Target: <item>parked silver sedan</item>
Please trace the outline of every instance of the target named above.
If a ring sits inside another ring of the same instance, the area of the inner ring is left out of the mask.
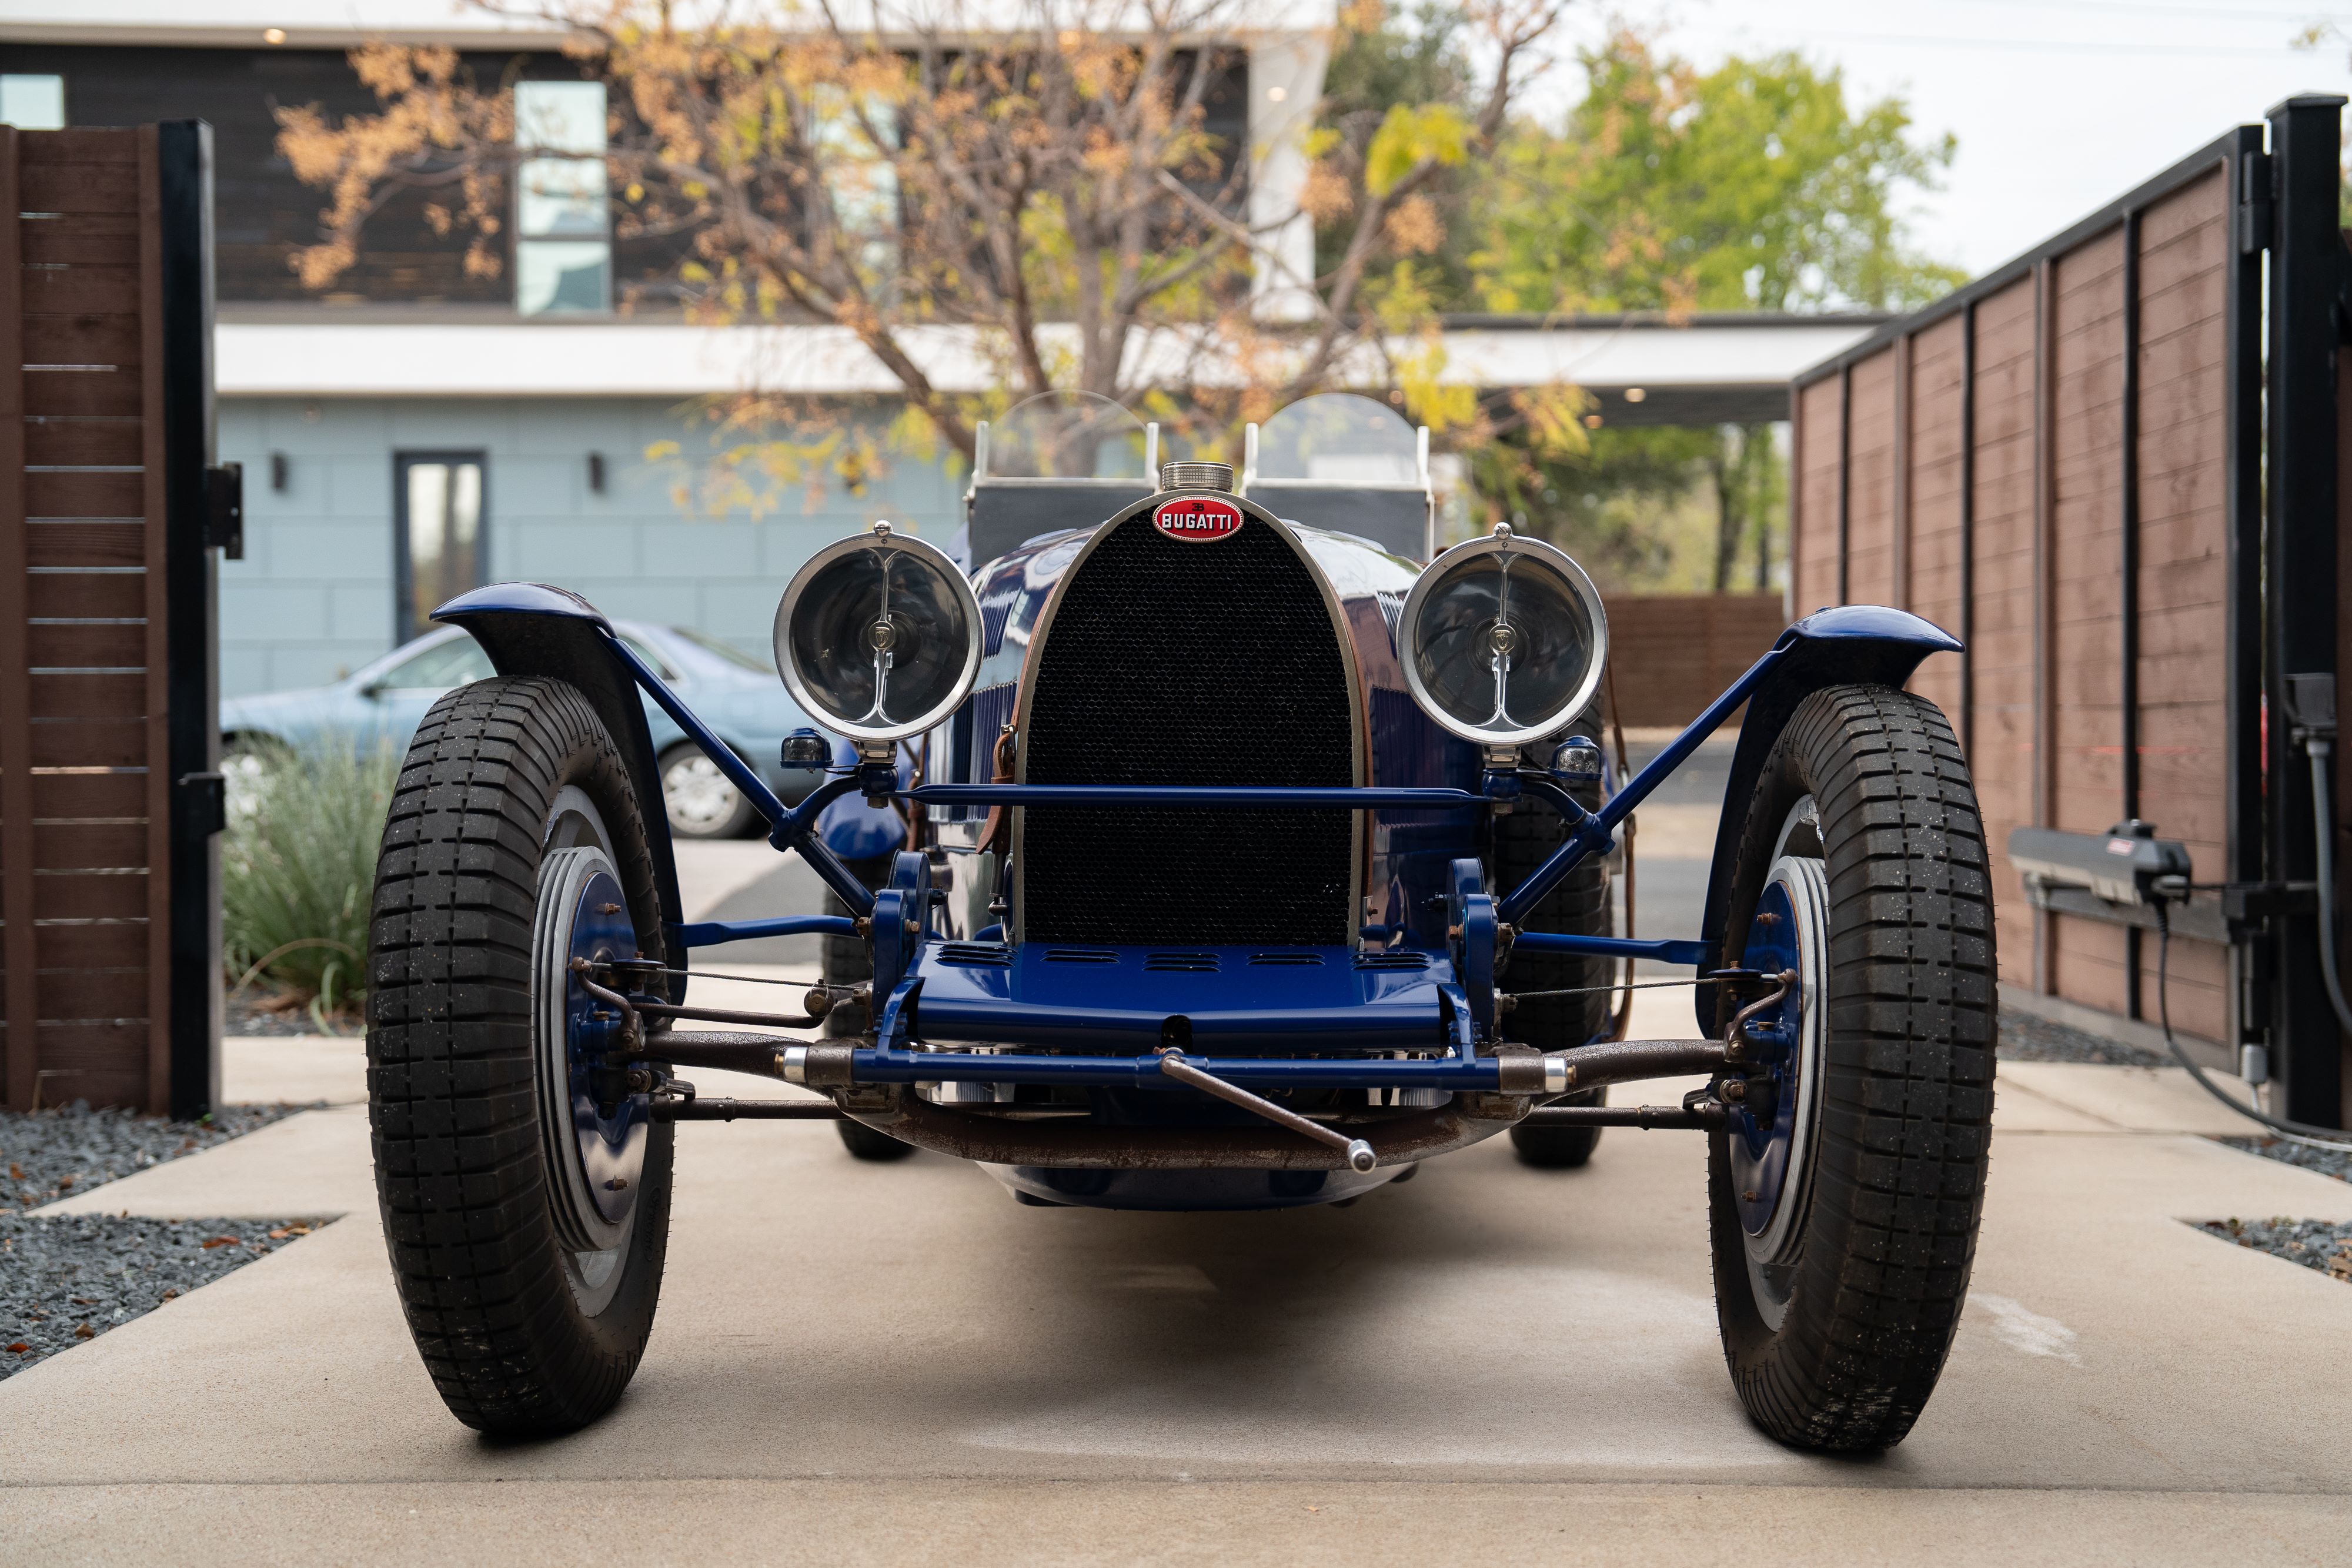
[[[301,749],[341,736],[360,746],[404,747],[429,707],[445,691],[494,674],[488,656],[469,634],[456,627],[439,627],[328,685],[225,700],[220,710],[224,749],[232,758]],[[796,802],[823,779],[821,769],[782,769],[779,761],[781,740],[811,722],[785,692],[772,665],[696,631],[633,622],[614,622],[614,628],[787,802]],[[711,839],[740,836],[758,821],[750,802],[667,716],[647,701],[646,708],[672,832],[683,838]]]

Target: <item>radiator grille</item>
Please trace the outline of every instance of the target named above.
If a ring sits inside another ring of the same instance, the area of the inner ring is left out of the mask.
[[[1259,520],[1213,543],[1169,539],[1139,513],[1121,523],[1074,571],[1038,657],[1023,758],[1028,783],[1344,786],[1355,783],[1348,670],[1317,579],[1283,538]],[[1028,939],[1067,943],[1343,946],[1353,942],[1350,812],[1168,809],[1125,811],[1077,807],[1028,807],[1024,829],[1021,918]]]

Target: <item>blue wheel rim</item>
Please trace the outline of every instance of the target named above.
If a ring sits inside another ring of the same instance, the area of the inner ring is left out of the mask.
[[[568,978],[565,1007],[567,1087],[572,1140],[592,1203],[608,1225],[622,1226],[635,1209],[650,1124],[649,1096],[639,1092],[621,1096],[607,1115],[598,1098],[597,1081],[603,1055],[619,1040],[620,1019],[586,991],[576,973]],[[624,892],[610,873],[599,869],[583,880],[572,908],[565,958],[593,962],[635,957],[638,950]]]
[[[1727,1121],[1734,1198],[1744,1231],[1759,1238],[1769,1228],[1787,1190],[1794,1159],[1802,1082],[1801,1033],[1806,999],[1795,910],[1787,883],[1769,881],[1759,898],[1743,956],[1743,967],[1766,975],[1791,972],[1797,976],[1776,1006],[1750,1016],[1745,1030],[1759,1071],[1748,1078],[1748,1099],[1733,1106]]]

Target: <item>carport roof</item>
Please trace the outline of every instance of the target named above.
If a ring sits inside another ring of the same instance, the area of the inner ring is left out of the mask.
[[[223,307],[216,339],[216,386],[221,396],[563,397],[643,395],[689,396],[751,388],[791,396],[889,396],[898,382],[843,329],[826,325],[730,329],[646,319],[555,319],[388,309]],[[1764,422],[1786,417],[1789,381],[1799,371],[1859,341],[1887,317],[1875,315],[1779,316],[1698,315],[1679,324],[1654,316],[1553,318],[1459,316],[1445,322],[1446,381],[1486,387],[1536,386],[1567,381],[1595,392],[1609,423],[1642,424]],[[982,391],[995,372],[971,329],[940,325],[906,333],[910,350],[940,386],[955,391]]]

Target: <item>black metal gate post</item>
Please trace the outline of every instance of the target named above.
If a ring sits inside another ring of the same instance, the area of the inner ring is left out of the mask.
[[[2268,647],[2263,688],[2269,713],[2267,745],[2269,881],[2309,885],[2315,877],[2314,800],[2307,760],[2291,731],[2288,677],[2336,673],[2337,497],[2336,296],[2346,261],[2338,217],[2342,96],[2294,97],[2271,110],[2273,210],[2268,298],[2267,571]],[[2286,903],[2271,916],[2272,1070],[2277,1083],[2275,1109],[2288,1118],[2332,1127],[2344,1124],[2342,1041],[2321,970],[2319,923],[2310,904]]]
[[[170,795],[170,1103],[173,1116],[191,1118],[211,1112],[218,1099],[223,1001],[219,841],[226,805],[219,760],[217,548],[242,555],[238,475],[215,469],[215,416],[213,364],[214,255],[211,127],[198,120],[159,123],[156,135],[161,253],[165,470],[164,559],[169,598],[167,681]]]

